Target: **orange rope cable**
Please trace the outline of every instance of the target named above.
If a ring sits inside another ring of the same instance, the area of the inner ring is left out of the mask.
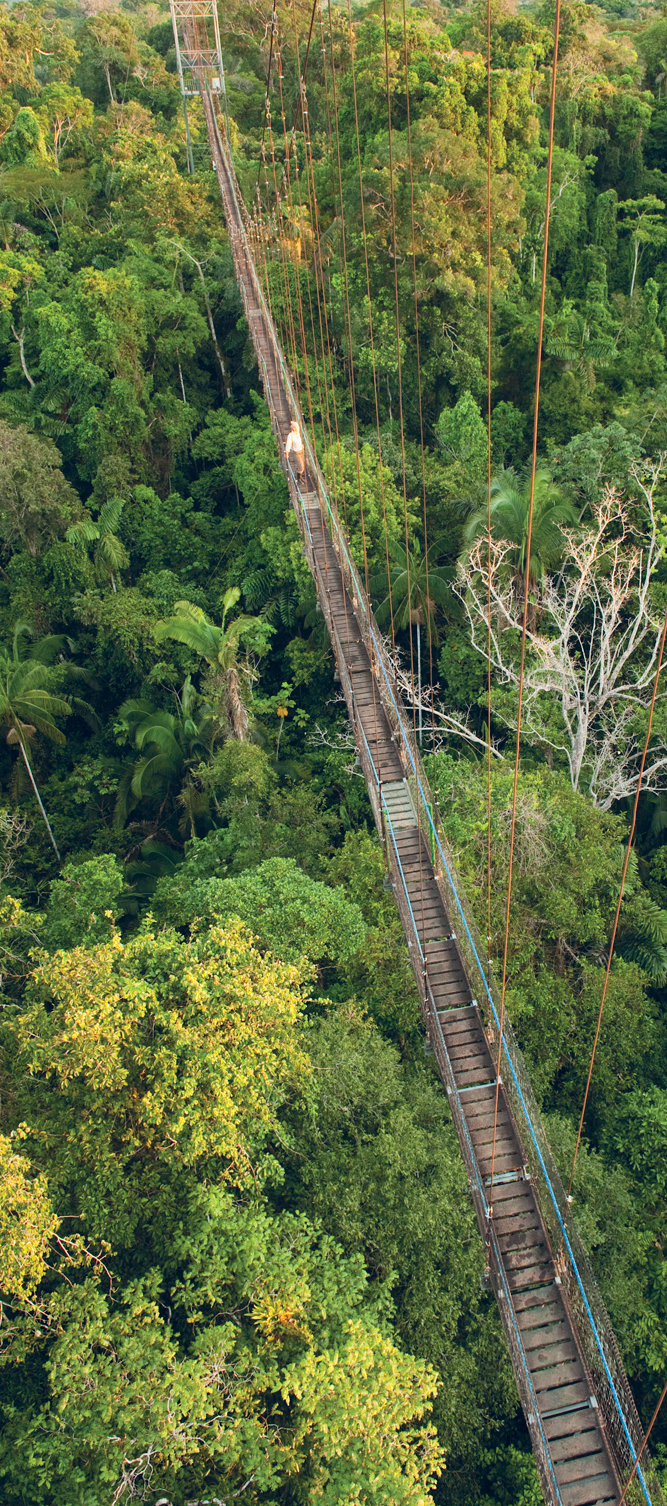
[[[302,114],[306,151],[306,164],[311,222],[316,241],[316,250],[314,254],[315,277],[322,358],[324,373],[324,386],[327,420],[331,450],[333,455],[333,444],[327,375],[327,364],[324,341],[323,321],[327,331],[327,347],[330,357],[330,350],[325,291],[323,277],[320,297],[320,277],[318,273],[318,257],[320,274],[322,273],[322,258],[318,207],[317,200],[307,97],[305,82],[302,82]],[[347,637],[349,641],[349,625],[347,592],[343,581],[343,603]],[[334,498],[334,508],[337,524],[339,523],[335,467],[332,463],[332,474]],[[337,416],[335,410],[335,393],[332,380],[332,392],[337,435],[338,435]],[[322,414],[323,443],[326,451],[326,441],[324,433],[324,419]],[[312,199],[308,169],[309,163],[312,180]],[[328,583],[328,570],[325,544],[325,567]],[[324,304],[324,321],[321,313]],[[322,518],[322,527],[324,530],[324,518]]]
[[[334,111],[341,218],[341,241],[343,253],[344,284],[348,331],[348,349],[353,431],[360,513],[364,568],[364,581],[367,598],[369,593],[368,555],[361,476],[352,341],[352,329],[346,247],[345,223],[338,115],[338,107],[331,9],[329,4],[329,20],[332,84]],[[376,754],[379,762],[379,734],[377,708],[377,689],[372,656],[369,652]],[[378,766],[378,776],[381,787],[382,781],[381,770]],[[353,57],[350,65],[354,69]]]
[[[294,0],[293,11],[297,65],[300,81],[300,105],[297,111],[297,121],[300,112],[304,131],[304,151],[306,167],[306,180],[309,204],[308,208],[311,230],[314,234],[313,207],[310,192],[310,183],[308,165],[308,153],[305,139],[306,135],[307,110],[305,92],[305,76],[315,15],[316,0],[313,7],[307,50],[303,71],[299,67],[299,44],[296,11],[296,4]],[[317,387],[323,443],[326,444],[324,429],[324,405],[322,397],[321,376],[317,353],[317,347],[310,281],[310,276],[306,267],[306,281],[313,348],[313,357]],[[294,137],[295,145],[295,169],[300,215],[303,209],[301,198],[301,175],[299,169],[296,142],[296,120]],[[315,438],[313,429],[313,449],[316,454]]]
[[[345,299],[348,334],[348,362],[351,396],[351,408],[359,500],[364,562],[364,580],[367,596],[369,591],[368,563],[362,487],[360,467],[353,358],[352,328],[350,304],[343,191],[337,92],[331,5],[329,5],[328,12],[331,60],[332,84],[336,140],[339,192]]]
[[[628,1491],[633,1480],[644,1452],[647,1446],[650,1435],[658,1416],[667,1393],[667,1381],[664,1386],[647,1431],[642,1444],[633,1465],[632,1471],[624,1488],[619,1502],[619,1506],[624,1506]]]
[[[328,319],[325,322],[335,429],[336,435],[336,452],[341,491],[345,532],[349,537],[346,490],[342,464],[342,454],[338,416],[333,358]],[[333,157],[333,136],[331,124],[331,116],[324,30],[320,5],[318,12],[325,92],[327,127],[332,195],[335,213],[336,207],[336,196]],[[336,484],[336,461],[332,452],[331,471],[335,492]]]
[[[381,438],[373,321],[364,196],[359,129],[358,107],[355,70],[354,40],[351,11],[351,0],[348,0],[348,29],[350,41],[351,73],[355,119],[355,127],[360,195],[360,205],[368,307],[368,318],[378,450],[379,470],[388,588],[392,645],[395,646],[395,634],[393,612],[392,593],[384,480],[384,467]]]
[[[306,176],[310,219],[314,240],[313,262],[322,365],[324,373],[324,405],[322,401],[318,367],[318,391],[320,395],[322,439],[324,452],[326,449],[325,414],[329,433],[329,441],[332,445],[331,423],[327,375],[322,306],[324,300],[324,317],[326,321],[326,301],[324,297],[324,289],[320,284],[321,262],[321,247],[318,209],[306,84],[302,81],[302,106],[301,111],[304,135]],[[313,327],[313,340],[317,362],[317,352],[315,331]]]
[[[304,79],[310,48],[317,0],[313,4],[304,69],[300,69],[299,46],[295,0],[293,6],[297,68],[300,96],[291,137],[289,144],[285,133],[286,160],[289,183],[289,164],[291,148],[294,147],[294,160],[300,215],[302,210],[296,129],[299,115],[303,110]],[[295,272],[298,300],[299,318],[302,340],[302,351],[308,401],[313,456],[317,455],[313,409],[307,357],[305,325],[303,314],[300,268],[296,266]],[[315,367],[320,403],[320,416],[322,420],[323,407],[321,395],[320,378],[309,275],[306,268],[306,275]],[[328,559],[326,547],[324,543],[324,563],[325,582],[330,611],[331,605]],[[321,524],[324,542],[324,518],[321,513]],[[283,110],[283,123],[285,127],[285,119]]]
[[[258,172],[257,189],[259,189],[261,162],[264,158],[264,147],[267,123],[267,119],[270,112],[270,97],[271,75],[276,25],[276,0],[272,0],[271,35],[268,66],[264,116],[260,154],[260,168]]]
[[[319,222],[319,210],[317,210],[316,227],[321,283],[322,303],[324,310],[324,328],[326,332],[326,355],[323,350],[325,377],[328,359],[336,444],[335,448],[331,436],[331,477],[333,489],[336,524],[340,529],[340,516],[337,491],[336,454],[338,458],[338,470],[340,478],[344,520],[344,531],[348,536],[346,497],[339,429],[333,359],[329,328],[324,271]],[[326,63],[326,52],[321,4],[318,4],[318,19],[326,106],[327,134],[332,192],[335,213],[335,191],[333,171],[333,149],[328,82]],[[350,639],[350,627],[348,611],[348,595],[342,570],[342,593],[347,643]],[[313,169],[313,190],[316,208],[317,204]]]
[[[311,205],[311,216],[316,242],[314,261],[321,351],[324,371],[324,387],[327,423],[332,464],[331,469],[333,489],[334,510],[338,526],[340,526],[333,435],[331,424],[331,408],[329,398],[329,382],[327,378],[327,357],[331,387],[331,398],[340,462],[340,448],[335,390],[325,288],[319,214],[307,99],[304,86],[303,119],[306,144],[306,163],[310,165],[310,177],[312,181],[312,196],[309,182],[309,198]],[[323,56],[323,68],[325,65],[321,12],[318,6],[318,14]],[[347,598],[344,592],[345,617],[347,625]],[[329,142],[331,150],[331,137],[329,120]],[[327,118],[329,118],[327,89]]]
[[[292,305],[289,276],[285,252],[282,213],[282,196],[279,191],[277,180],[275,146],[270,107],[268,117],[269,142],[275,200],[275,218],[278,260],[281,268],[285,302],[284,321],[288,336],[285,347],[288,352],[296,381],[298,374],[297,363],[296,342],[292,314]],[[278,31],[276,30],[275,46],[278,70],[279,88],[282,103],[282,62]]]
[[[412,159],[409,85],[409,64],[405,0],[402,0],[405,72],[408,158],[411,204],[411,233],[414,291],[418,397],[420,426],[423,497],[424,538],[426,584],[427,617],[429,634],[429,650],[430,678],[432,687],[432,641],[430,611],[430,601],[428,591],[428,548],[425,461],[423,439],[423,424],[420,357],[414,208],[414,185]],[[425,999],[428,1007],[428,974],[423,949],[426,941],[425,890],[423,879],[423,841],[421,837],[418,846],[419,862],[421,925],[422,975]],[[422,721],[422,711],[421,704],[422,688],[420,683],[417,690],[420,698],[419,714],[420,728]],[[421,626],[417,621],[417,634]]]
[[[417,382],[421,460],[423,508],[425,581],[426,585],[427,619],[429,642],[429,678],[432,701],[432,736],[434,767],[435,771],[435,710],[433,700],[433,651],[429,588],[428,538],[426,481],[421,370],[415,229],[414,182],[412,152],[409,77],[409,64],[406,11],[406,2],[402,0],[406,91],[406,112],[410,201],[415,323]]]
[[[587,1079],[568,1188],[568,1200],[571,1193],[582,1134],[590,1087],[607,994],[613,955],[631,852],[635,834],[639,800],[652,728],[652,724],[667,633],[667,614],[666,612],[660,640],[657,664],[646,736],[643,749],[633,809],[632,819],[622,872],[620,890],[612,929],[602,994]]]
[[[269,254],[268,250],[269,238],[268,227],[265,223],[260,191],[260,181],[258,176],[258,182],[256,186],[256,212],[250,224],[250,235],[256,246],[259,257],[259,269],[261,281],[267,301],[271,306],[271,283],[269,269]],[[268,204],[268,173],[266,167],[265,156],[263,161],[267,191],[267,206]],[[260,162],[260,175],[262,165]],[[269,212],[267,207],[267,217]],[[262,153],[264,148],[262,144]]]
[[[383,14],[386,90],[388,121],[389,174],[392,227],[396,329],[398,387],[403,483],[406,565],[409,611],[411,617],[411,591],[407,495],[405,469],[406,459],[403,417],[402,370],[400,343],[400,317],[398,271],[398,257],[394,186],[393,152],[387,11],[387,0],[383,0]],[[410,620],[409,634],[410,648],[411,681],[414,686],[414,666],[412,625]],[[413,693],[413,731],[416,739],[416,709]]]
[[[292,359],[295,385],[299,386],[299,374],[296,335],[294,322],[293,303],[291,287],[291,264],[288,259],[284,236],[281,232],[279,223],[280,242],[286,289],[287,313],[287,320],[291,338]],[[294,215],[291,197],[291,185],[289,173],[286,122],[282,84],[283,80],[280,36],[277,32],[276,41],[276,51],[278,63],[278,76],[281,116],[283,128],[285,159],[283,170],[283,181],[286,185],[286,200],[292,228],[294,224]],[[275,149],[273,145],[272,129],[270,127],[270,137],[275,175]],[[279,195],[276,182],[277,205],[279,209],[283,195]]]
[[[272,251],[272,242],[279,241],[276,229],[276,211],[270,207],[270,189],[265,140],[267,130],[271,142],[271,115],[267,81],[267,92],[265,106],[264,127],[260,152],[260,163],[255,193],[256,209],[254,225],[262,254],[262,275],[266,298],[279,331],[282,347],[287,348],[285,334],[284,311],[281,307],[276,310],[272,296],[273,280],[271,269],[276,258]],[[266,203],[266,217],[260,192],[261,184],[262,167],[264,171],[264,180]],[[270,60],[272,60],[274,35],[272,26],[272,42]]]
[[[333,448],[325,347],[324,326],[326,319],[326,304],[323,285],[321,288],[321,245],[314,168],[307,103],[304,99],[303,115],[306,150],[306,163],[310,212],[316,247],[313,258],[314,264],[317,308],[320,337],[320,347],[324,372],[324,381],[325,411],[321,414],[323,443],[326,449],[326,439],[324,431],[324,419],[326,411],[327,426],[329,434],[329,445]],[[324,321],[322,309],[324,301]]]
[[[556,0],[554,31],[554,47],[550,102],[546,205],[536,373],[534,423],[528,522],[525,561],[525,575],[516,741],[511,822],[508,878],[505,917],[502,980],[496,1076],[490,1188],[491,1199],[493,1195],[502,1046],[506,989],[516,821],[516,811],[520,754],[521,726],[529,593],[530,567],[538,437],[542,344],[543,340],[548,254],[555,111],[561,0]],[[490,1217],[493,1210],[490,1203],[487,1209]]]
[[[301,289],[300,269],[297,265],[293,270],[297,297],[298,316],[301,341],[302,358],[306,389],[313,452],[316,453],[312,399],[307,354],[307,347]],[[291,142],[288,143],[282,86],[282,76],[278,75],[281,79],[280,86],[281,110],[285,142],[286,160],[286,172],[288,188],[288,197],[293,226],[295,222],[293,199],[291,192],[291,177],[290,170]],[[298,180],[298,164],[295,164]],[[300,255],[300,240],[299,242],[299,257]],[[292,267],[290,262],[290,272]]]
[[[283,88],[282,58],[280,48],[280,40],[278,35],[277,40],[278,74],[281,118],[282,122],[284,149],[283,180],[286,190],[286,199],[289,215],[290,236],[294,235],[296,221],[293,200],[290,167],[291,147],[287,134],[285,106]],[[292,328],[294,351],[294,373],[297,384],[299,379],[296,330],[293,305],[298,300],[292,296],[292,260],[285,246],[286,257],[285,262],[288,290],[288,307]]]

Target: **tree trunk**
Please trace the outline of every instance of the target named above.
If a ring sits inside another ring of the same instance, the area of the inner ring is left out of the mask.
[[[214,323],[209,299],[202,268],[199,263],[195,263],[197,267],[202,286],[210,331],[220,369],[227,398],[231,398],[231,391]]]
[[[24,761],[33,790],[36,798],[53,847],[59,862],[62,860],[47,816],[37,787],[22,739],[19,734],[19,744]]]
[[[35,383],[27,367],[25,359],[24,349],[25,327],[22,327],[19,334],[12,323],[11,329],[15,339],[18,341],[21,366],[25,377],[28,382],[30,387],[34,389]]]
[[[635,238],[635,252],[633,269],[631,282],[630,297],[632,298],[634,290],[635,282],[638,260],[639,242],[638,238]]]
[[[248,713],[241,697],[239,677],[236,668],[229,668],[225,674],[225,686],[230,727],[232,736],[237,740],[243,742],[247,740],[248,722]]]
[[[417,652],[418,674],[418,730],[419,742],[420,748],[422,743],[422,711],[421,688],[421,649],[420,626],[417,622]]]
[[[103,65],[105,73],[111,101],[112,103],[116,102],[113,92],[110,75],[109,63],[105,62]]]

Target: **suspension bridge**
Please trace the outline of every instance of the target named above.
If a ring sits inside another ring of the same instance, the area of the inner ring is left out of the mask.
[[[492,979],[490,966],[443,834],[407,710],[403,705],[394,667],[376,623],[331,491],[321,470],[256,265],[248,212],[239,193],[223,114],[224,76],[215,0],[170,0],[186,123],[188,91],[200,95],[239,287],[281,462],[330,639],[378,832],[382,841],[420,997],[424,1026],[450,1105],[486,1255],[486,1280],[496,1297],[547,1506],[665,1505],[614,1336],[549,1147],[525,1065]],[[306,449],[304,475],[296,475],[283,449],[293,419],[298,422]],[[189,70],[195,88],[186,90],[183,69]]]

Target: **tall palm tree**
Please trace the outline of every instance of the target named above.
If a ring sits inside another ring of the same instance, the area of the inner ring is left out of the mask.
[[[591,338],[590,326],[582,314],[575,310],[571,300],[565,300],[547,344],[547,352],[561,362],[564,370],[574,370],[581,374],[589,391],[593,391],[596,384],[596,367],[608,367],[616,354],[615,344],[612,338],[601,333]]]
[[[517,595],[523,595],[527,573],[529,589],[534,589],[549,568],[557,564],[564,552],[563,527],[575,526],[578,520],[575,509],[553,482],[550,473],[543,467],[537,470],[535,480],[530,556],[527,561],[528,530],[530,507],[530,467],[518,473],[510,467],[500,469],[491,482],[491,517],[493,538],[506,540],[513,546],[509,554]],[[486,531],[488,514],[486,501],[471,512],[464,529],[464,544],[468,549]]]
[[[218,706],[220,720],[224,714],[233,737],[241,742],[246,739],[248,727],[248,714],[242,698],[238,658],[241,640],[250,632],[263,626],[260,618],[241,615],[226,625],[227,614],[234,608],[241,594],[238,587],[231,587],[224,593],[221,626],[212,623],[202,609],[186,601],[175,603],[175,615],[156,624],[154,632],[158,642],[168,638],[184,643],[205,659],[210,668],[207,691]]]
[[[90,519],[82,520],[67,529],[66,536],[67,542],[85,545],[96,541],[97,547],[94,553],[94,562],[97,573],[104,580],[110,580],[114,593],[118,592],[114,575],[129,564],[128,556],[124,546],[115,531],[118,526],[124,505],[123,499],[115,496],[102,506],[96,521]]]
[[[8,728],[6,742],[18,747],[51,842],[59,862],[60,854],[36,782],[28,753],[28,744],[39,732],[55,743],[64,744],[65,738],[54,717],[68,717],[73,710],[69,701],[48,687],[53,685],[55,671],[50,660],[63,640],[52,638],[42,640],[31,657],[26,657],[24,639],[33,632],[27,623],[20,622],[15,627],[11,649],[0,645],[0,722]]]
[[[211,707],[202,703],[188,675],[183,685],[176,714],[158,709],[147,699],[130,699],[120,707],[118,721],[134,738],[135,745],[141,756],[121,780],[114,815],[115,826],[123,827],[128,817],[131,797],[135,804],[141,799],[154,797],[164,801],[171,786],[186,779],[180,799],[186,810],[190,825],[190,836],[194,835],[195,811],[194,787],[188,776],[193,766],[210,758],[218,725]]]
[[[436,566],[434,556],[438,549],[437,543],[426,554],[422,553],[418,543],[409,551],[396,539],[388,541],[389,566],[369,579],[371,591],[387,591],[386,595],[374,612],[380,626],[392,624],[395,629],[416,628],[418,677],[419,738],[422,735],[421,668],[421,627],[426,626],[428,649],[439,644],[435,608],[453,606],[451,583],[454,573],[453,568]]]

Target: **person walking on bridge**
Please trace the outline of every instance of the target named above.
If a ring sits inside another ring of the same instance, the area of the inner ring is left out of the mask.
[[[294,468],[297,478],[303,477],[305,473],[305,460],[303,440],[298,422],[293,420],[285,445],[285,453],[286,459],[292,452],[294,459]]]

